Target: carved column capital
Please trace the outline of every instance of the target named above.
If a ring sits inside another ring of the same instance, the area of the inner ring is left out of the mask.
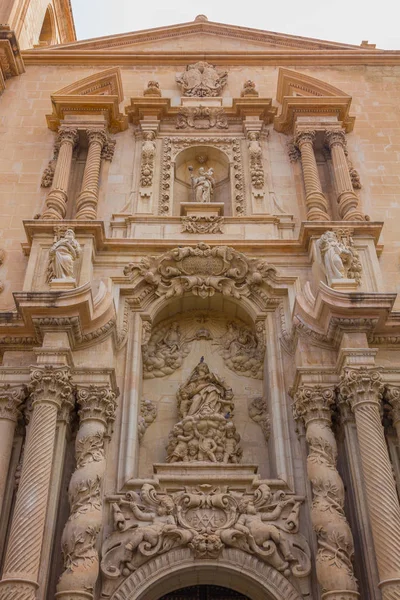
[[[58,136],[56,144],[62,145],[63,144],[70,144],[74,147],[77,143],[79,138],[77,129],[64,127],[61,127],[58,132]]]
[[[8,384],[5,384],[0,387],[0,419],[7,419],[16,423],[21,414],[20,410],[20,406],[26,395],[26,386],[12,386]]]
[[[340,130],[332,130],[330,131],[326,131],[325,134],[325,139],[329,146],[329,148],[331,148],[335,145],[339,145],[343,147],[345,150],[346,146],[346,141],[345,132]]]
[[[99,420],[106,426],[110,427],[115,420],[116,402],[116,393],[107,386],[93,386],[78,388],[77,397],[78,403],[80,408],[78,413],[80,418],[81,423],[87,420]]]
[[[101,156],[102,159],[111,162],[113,158],[116,144],[116,140],[110,139],[112,138],[107,137],[107,139],[102,149]]]
[[[314,420],[331,422],[331,407],[335,402],[335,391],[333,386],[326,387],[320,386],[300,386],[294,396],[293,415],[296,420],[303,420],[306,426]]]
[[[364,404],[375,404],[379,406],[383,394],[384,388],[381,372],[377,369],[363,367],[357,368],[352,368],[346,367],[341,377],[340,388],[340,394],[343,400],[347,400],[353,410]]]
[[[31,380],[29,390],[31,393],[33,406],[44,402],[54,404],[59,410],[65,404],[72,405],[73,384],[71,378],[70,369],[67,367],[60,368],[51,366],[40,367],[38,366],[31,370]]]
[[[305,131],[301,131],[295,136],[294,141],[295,146],[301,147],[301,145],[305,144],[309,144],[313,145],[316,136],[316,132],[313,130],[303,130]]]
[[[102,148],[105,144],[107,141],[107,136],[104,130],[103,129],[93,128],[89,128],[85,130],[88,138],[89,144],[96,143],[98,143],[101,147]]]

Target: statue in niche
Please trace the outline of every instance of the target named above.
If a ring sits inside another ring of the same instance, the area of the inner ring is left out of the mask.
[[[192,372],[186,383],[180,386],[177,393],[178,410],[181,420],[174,427],[170,434],[167,449],[167,462],[205,461],[216,463],[239,463],[242,451],[239,445],[240,437],[232,420],[234,407],[232,390],[225,385],[224,381],[215,374],[211,372],[207,364],[202,359]]]
[[[327,278],[329,283],[334,279],[342,279],[347,277],[347,270],[346,266],[352,261],[352,252],[347,246],[340,241],[334,231],[326,231],[321,237],[318,242]]]
[[[223,87],[227,81],[227,72],[218,71],[214,66],[204,61],[199,62],[187,65],[185,71],[176,77],[176,82],[181,86],[183,96],[198,97],[212,97],[219,96]]]
[[[71,229],[67,229],[63,237],[62,237],[53,244],[49,252],[49,263],[47,271],[47,281],[49,282],[55,279],[72,279],[74,276],[74,262],[80,257],[82,250],[78,241],[76,240],[74,231]]]
[[[204,167],[200,167],[198,173],[197,177],[193,176],[193,167],[189,165],[189,170],[191,174],[191,179],[193,194],[193,198],[194,202],[201,203],[211,203],[214,190],[215,184],[215,180],[213,177],[214,170],[211,168],[206,171]]]

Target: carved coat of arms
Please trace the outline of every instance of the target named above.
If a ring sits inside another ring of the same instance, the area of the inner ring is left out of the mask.
[[[227,80],[227,72],[223,71],[219,71],[212,65],[203,61],[187,65],[185,71],[176,77],[176,81],[182,87],[182,96],[201,97],[212,97],[219,96]]]

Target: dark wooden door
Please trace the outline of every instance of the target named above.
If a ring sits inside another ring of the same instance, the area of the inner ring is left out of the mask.
[[[162,596],[161,600],[250,600],[248,597],[227,588],[211,585],[200,585],[183,588]]]

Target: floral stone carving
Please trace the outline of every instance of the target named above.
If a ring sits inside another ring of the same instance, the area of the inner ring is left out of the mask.
[[[66,279],[74,277],[74,262],[80,257],[82,250],[79,242],[75,239],[75,235],[73,229],[67,229],[64,235],[53,244],[49,252],[49,263],[47,273],[47,281],[49,282],[55,279]]]
[[[225,219],[221,216],[211,215],[192,215],[186,216],[181,218],[182,224],[182,232],[206,234],[223,233],[222,226]]]
[[[166,297],[181,296],[186,292],[205,298],[212,296],[217,292],[237,298],[247,297],[266,280],[275,275],[276,268],[259,259],[249,259],[243,254],[227,246],[211,247],[203,242],[194,247],[176,248],[158,257],[145,257],[138,263],[132,263],[125,267],[124,275],[132,277],[139,271],[143,278],[154,290],[157,295]]]
[[[199,107],[181,107],[177,115],[176,126],[177,129],[193,128],[198,129],[209,129],[211,128],[224,129],[228,128],[227,116],[222,108],[214,107],[205,107],[200,105]]]
[[[353,246],[353,241],[350,233],[346,230],[339,230],[338,232],[332,231],[326,231],[321,237],[318,242],[319,247],[327,279],[330,285],[334,279],[355,279],[358,285],[361,283],[361,276],[362,268],[358,253]]]
[[[224,381],[215,374],[211,372],[207,364],[201,361],[194,369],[186,382],[179,387],[177,394],[178,409],[181,420],[174,427],[170,434],[167,450],[167,461],[171,463],[185,461],[202,461],[230,463],[236,463],[240,462],[242,451],[239,446],[240,437],[232,420],[234,408],[232,389],[225,385]]]
[[[130,492],[112,503],[115,531],[104,541],[101,568],[104,576],[109,579],[125,578],[151,558],[177,547],[188,547],[196,558],[217,558],[225,547],[233,547],[256,556],[287,576],[304,577],[310,573],[311,568],[309,547],[304,537],[299,532],[299,510],[302,499],[287,495],[281,490],[272,492],[267,484],[262,484],[251,494],[232,493],[208,485],[170,494],[159,492],[150,484],[145,483],[140,493]]]
[[[263,323],[258,323],[256,333],[252,332],[249,327],[242,326],[231,320],[227,325],[227,330],[220,340],[220,352],[224,359],[226,365],[232,370],[239,374],[259,379],[263,379],[263,365],[265,350]]]
[[[185,71],[176,77],[176,82],[181,86],[182,96],[199,97],[213,97],[221,95],[222,89],[225,85],[227,81],[227,71],[219,71],[212,65],[204,61],[200,61],[196,63],[187,65]]]

